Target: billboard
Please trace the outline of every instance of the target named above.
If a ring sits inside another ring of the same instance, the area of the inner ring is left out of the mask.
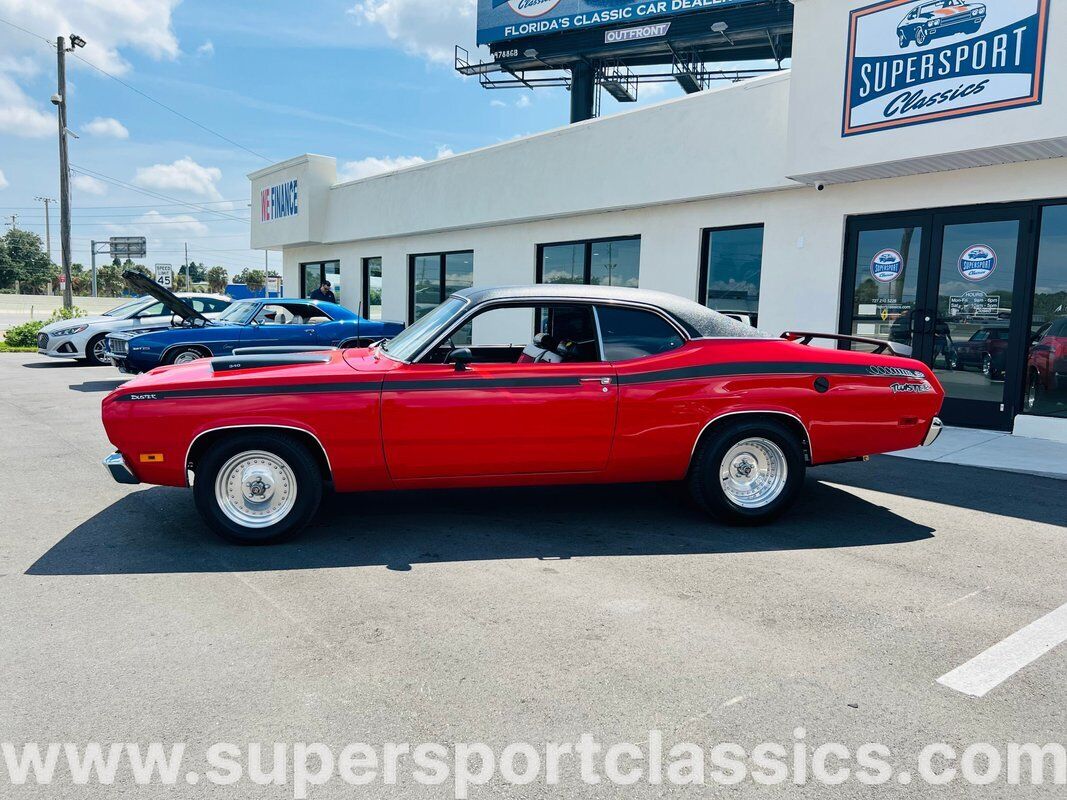
[[[1041,103],[1050,0],[885,0],[851,11],[846,68],[843,136],[853,135]]]
[[[581,30],[619,23],[631,23],[650,18],[667,16],[689,12],[756,3],[765,0],[641,0],[637,2],[630,0],[478,0],[477,31],[477,44],[482,45],[517,38]]]

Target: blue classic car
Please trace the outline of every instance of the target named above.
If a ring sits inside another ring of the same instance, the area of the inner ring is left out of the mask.
[[[968,2],[964,0],[929,0],[914,7],[898,26],[897,31],[900,48],[906,48],[912,42],[921,47],[934,38],[960,33],[973,33],[979,30],[986,18],[987,12],[985,4]]]
[[[209,320],[171,292],[143,275],[129,271],[123,275],[137,291],[155,296],[181,321],[179,326],[145,332],[136,331],[116,333],[107,337],[106,354],[123,373],[140,373],[161,365],[186,363],[200,358],[232,354],[234,348],[259,347],[325,346],[356,347],[394,336],[404,328],[403,323],[367,320],[339,304],[295,298],[255,298],[235,302],[214,320]]]

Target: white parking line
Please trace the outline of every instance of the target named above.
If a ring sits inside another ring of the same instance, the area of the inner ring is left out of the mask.
[[[1016,672],[1067,640],[1067,603],[998,643],[964,664],[940,677],[937,682],[949,688],[974,697],[982,697]]]

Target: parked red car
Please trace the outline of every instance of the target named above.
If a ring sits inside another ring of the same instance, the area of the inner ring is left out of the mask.
[[[1028,355],[1027,378],[1026,411],[1033,411],[1045,393],[1064,393],[1060,399],[1067,400],[1067,316],[1053,321],[1041,327],[1036,333]]]
[[[312,518],[327,482],[340,492],[414,488],[685,480],[697,502],[718,518],[734,523],[759,523],[779,515],[800,492],[806,467],[932,443],[938,432],[943,390],[928,367],[909,358],[808,346],[813,334],[788,334],[778,339],[677,296],[633,289],[562,285],[461,290],[389,342],[367,348],[305,352],[268,348],[152,370],[122,386],[103,400],[102,417],[109,439],[119,450],[104,461],[119,482],[192,486],[198,510],[222,537],[241,543],[275,541],[293,534]],[[485,344],[524,328],[519,344]]]
[[[952,352],[948,357],[950,361],[950,368],[963,370],[972,367],[980,370],[984,375],[992,380],[1003,378],[1006,362],[1006,356],[1010,337],[1008,327],[984,327],[974,332],[968,341],[956,343]]]

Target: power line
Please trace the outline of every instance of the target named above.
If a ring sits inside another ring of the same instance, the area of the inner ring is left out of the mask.
[[[190,202],[184,202],[176,198],[129,184],[118,179],[75,164],[71,164],[72,171],[94,177],[117,186],[152,197],[167,200],[177,204],[209,212],[221,217],[246,223],[247,220],[231,215],[219,210],[208,208],[198,203]]]
[[[103,205],[81,206],[72,206],[72,210],[126,209],[147,208],[151,209],[176,205],[177,206],[187,206],[185,202],[179,201],[175,203],[158,203],[142,205]],[[247,197],[242,199],[209,201],[201,201],[197,204],[204,206],[227,203],[244,203],[247,207],[248,203]],[[35,210],[39,207],[34,205],[27,206],[0,206],[0,209],[7,209],[16,210],[31,209]],[[230,209],[235,211],[240,209]],[[228,209],[221,209],[224,211]]]
[[[253,150],[214,130],[157,99],[100,67],[76,53],[70,53],[75,58],[151,102],[172,113],[191,124],[242,150],[271,164],[271,159]],[[0,17],[0,21],[18,30],[43,41],[50,46],[54,46],[50,40],[43,36]]]

